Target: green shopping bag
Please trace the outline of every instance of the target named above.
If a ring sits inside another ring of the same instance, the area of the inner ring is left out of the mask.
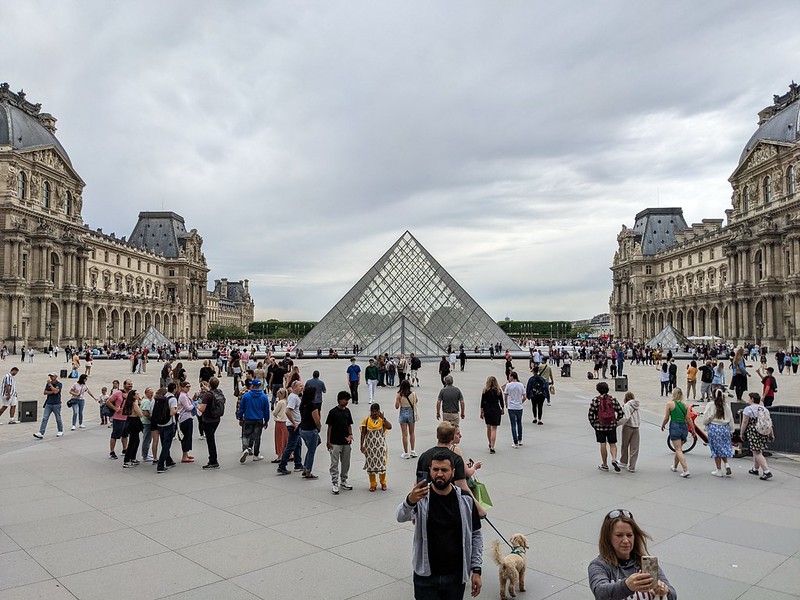
[[[475,477],[469,478],[467,482],[476,500],[485,510],[493,507],[493,504],[487,490],[486,486]]]

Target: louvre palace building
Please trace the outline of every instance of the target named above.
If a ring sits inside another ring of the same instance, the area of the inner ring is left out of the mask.
[[[754,343],[767,344],[772,350],[797,345],[797,322],[800,316],[800,196],[797,192],[800,167],[800,86],[792,83],[787,94],[773,96],[773,103],[758,113],[758,128],[744,147],[738,164],[729,179],[732,189],[732,208],[725,211],[726,219],[703,219],[701,223],[686,225],[681,208],[649,208],[637,214],[633,228],[622,227],[613,261],[613,289],[610,301],[613,328],[617,337],[647,341],[669,323],[687,336],[716,336],[737,344]]]
[[[107,340],[129,340],[152,324],[172,339],[187,341],[206,337],[206,290],[208,269],[202,250],[202,239],[196,230],[187,231],[183,217],[171,212],[142,212],[129,239],[89,229],[82,219],[82,191],[85,184],[71,162],[69,156],[55,136],[55,118],[27,100],[24,92],[12,93],[7,83],[0,84],[0,262],[2,269],[0,295],[0,341],[8,346],[45,347],[49,345],[99,344]]]

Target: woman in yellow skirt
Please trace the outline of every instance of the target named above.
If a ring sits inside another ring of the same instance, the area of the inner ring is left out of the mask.
[[[361,443],[360,450],[365,456],[364,470],[368,472],[370,484],[370,493],[377,490],[376,473],[379,477],[382,491],[387,491],[386,476],[386,470],[388,451],[384,432],[391,429],[392,425],[385,417],[377,403],[373,403],[370,407],[370,415],[363,420],[360,427],[361,433]]]

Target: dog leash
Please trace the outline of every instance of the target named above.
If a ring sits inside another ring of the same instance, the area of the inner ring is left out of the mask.
[[[490,524],[490,525],[505,543],[513,550],[514,548],[505,538],[493,524],[489,519],[488,516],[484,516],[483,518],[486,522]]]

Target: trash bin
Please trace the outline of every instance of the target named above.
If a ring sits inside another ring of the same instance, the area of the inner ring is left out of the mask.
[[[628,392],[628,381],[627,377],[616,377],[615,380],[615,392]]]
[[[38,403],[32,400],[18,401],[17,412],[18,418],[20,422],[34,422],[38,421]]]

